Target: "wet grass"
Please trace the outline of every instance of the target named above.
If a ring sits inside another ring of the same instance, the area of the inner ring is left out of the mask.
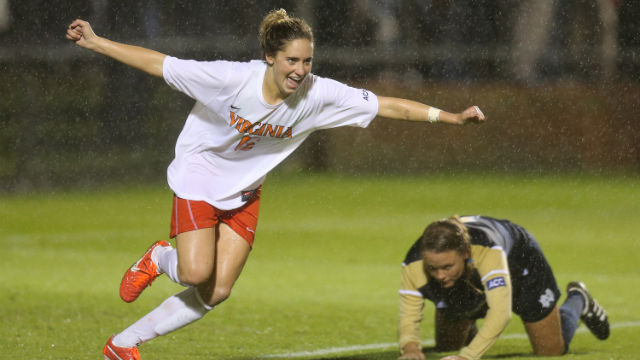
[[[396,359],[395,341],[400,263],[409,245],[417,238],[429,221],[452,214],[483,214],[510,219],[525,226],[537,237],[561,285],[576,278],[585,282],[609,312],[614,328],[610,339],[601,343],[583,330],[576,335],[568,358],[589,359],[625,359],[637,356],[633,339],[640,336],[640,310],[636,299],[640,285],[635,264],[640,246],[635,238],[640,231],[640,180],[636,177],[466,175],[429,177],[351,177],[328,175],[279,175],[269,178],[265,185],[256,245],[231,298],[196,324],[141,346],[142,359],[256,359],[261,357],[323,359]],[[172,193],[164,186],[150,187],[124,187],[76,192],[3,195],[0,199],[0,245],[4,254],[0,268],[3,278],[0,287],[0,358],[41,359],[98,359],[107,336],[123,329],[180,288],[166,279],[160,279],[132,305],[119,300],[117,287],[124,269],[154,240],[167,238]],[[488,352],[486,358],[533,358],[520,321],[515,316],[502,338]],[[432,307],[428,304],[422,331],[426,343],[432,339]],[[435,358],[446,355],[430,352],[426,355]]]

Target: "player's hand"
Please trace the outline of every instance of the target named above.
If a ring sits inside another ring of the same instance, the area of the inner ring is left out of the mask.
[[[421,351],[416,351],[418,352],[406,352],[401,356],[397,359],[400,360],[425,360],[425,356],[424,355]]]
[[[455,355],[451,355],[442,358],[439,360],[466,360],[468,359]]]
[[[464,125],[470,123],[474,123],[479,124],[484,123],[486,119],[485,116],[478,106],[471,106],[459,114],[458,113],[459,119],[459,124]]]
[[[425,357],[420,348],[420,345],[416,343],[407,343],[403,348],[403,355],[402,355],[397,359],[400,360],[425,360]]]
[[[89,49],[93,49],[98,38],[93,31],[89,23],[80,19],[76,19],[69,25],[67,29],[66,38],[76,43],[78,46]]]

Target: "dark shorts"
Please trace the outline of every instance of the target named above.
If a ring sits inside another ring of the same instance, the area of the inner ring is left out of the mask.
[[[508,229],[512,236],[516,237],[518,245],[514,247],[508,257],[508,261],[511,274],[512,286],[513,312],[520,316],[524,322],[535,322],[543,319],[553,310],[561,294],[551,268],[535,238],[523,228],[515,224],[508,224]]]

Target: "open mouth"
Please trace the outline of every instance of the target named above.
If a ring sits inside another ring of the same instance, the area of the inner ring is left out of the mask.
[[[300,78],[294,77],[287,77],[287,81],[286,79],[287,85],[291,88],[296,89],[300,84],[303,81],[304,77]]]

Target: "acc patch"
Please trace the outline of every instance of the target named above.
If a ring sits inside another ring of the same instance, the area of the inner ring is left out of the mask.
[[[362,90],[362,97],[365,101],[369,101],[369,92],[367,90],[363,89]]]
[[[486,285],[488,290],[491,290],[498,287],[505,286],[506,286],[506,283],[504,277],[497,277],[487,281]]]

